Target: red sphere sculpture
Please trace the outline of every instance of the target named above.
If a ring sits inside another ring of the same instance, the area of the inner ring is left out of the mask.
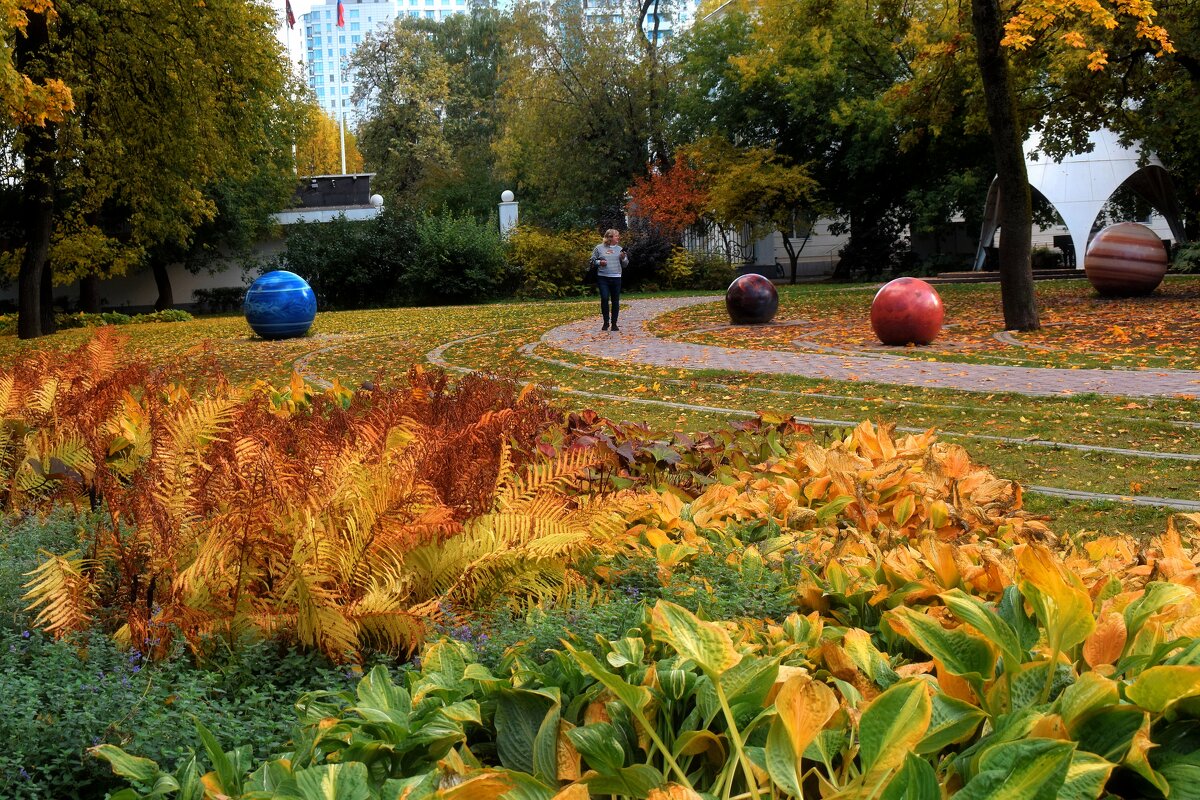
[[[872,328],[881,342],[887,345],[929,344],[938,336],[944,320],[944,310],[941,298],[934,288],[924,281],[909,277],[900,277],[886,284],[878,291],[872,303],[870,317]]]
[[[1160,284],[1168,268],[1167,252],[1159,236],[1144,225],[1129,222],[1110,225],[1099,232],[1088,245],[1084,263],[1085,274],[1098,293],[1105,296],[1129,296],[1149,294]]]
[[[736,278],[727,289],[725,301],[728,313],[732,324],[763,324],[771,321],[777,311],[779,300],[777,290],[772,282],[761,275],[751,273]]]

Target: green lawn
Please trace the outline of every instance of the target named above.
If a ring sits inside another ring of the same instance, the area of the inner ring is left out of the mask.
[[[593,360],[535,345],[544,330],[597,313],[594,300],[506,303],[454,308],[417,308],[321,313],[308,338],[269,343],[253,337],[239,315],[209,317],[186,323],[128,325],[118,329],[130,338],[130,350],[152,361],[171,361],[184,352],[206,350],[238,381],[285,382],[294,367],[310,378],[356,386],[366,380],[400,382],[412,363],[425,362],[433,350],[451,368],[483,370],[555,387],[565,408],[591,407],[615,419],[643,420],[661,429],[706,430],[757,410],[785,411],[828,431],[867,419],[913,430],[937,429],[999,473],[1025,484],[1096,493],[1150,496],[1200,502],[1200,403],[1192,399],[1128,399],[1093,396],[1035,398],[1003,393],[978,393],[701,370],[676,370]],[[1094,346],[1075,332],[1066,337],[1067,319],[1092,316],[1096,330],[1121,329],[1126,337],[1117,366],[1140,362],[1195,369],[1197,303],[1166,320],[1154,320],[1154,297],[1097,308],[1096,298],[1077,297],[1043,313],[1048,333],[1032,334],[1055,342],[1056,349],[1038,363],[1060,366],[1094,366]],[[1051,517],[1054,530],[1107,529],[1151,533],[1163,530],[1169,510],[1108,503],[1096,504],[1031,495],[1029,506]],[[869,302],[872,287],[814,285],[783,288],[780,317],[803,321],[805,313],[826,319],[849,298]],[[723,320],[721,303],[675,311],[654,322],[661,334],[703,340],[709,333],[687,334]],[[998,287],[993,284],[939,286],[949,309],[999,309]],[[32,342],[0,338],[0,360],[7,362],[41,348],[75,347],[92,333],[77,329]],[[1044,303],[1090,291],[1083,281],[1066,281],[1038,289]],[[1008,346],[984,336],[977,349],[959,348],[963,360],[992,360]],[[1175,278],[1166,288],[1169,303],[1200,293],[1200,280]],[[860,335],[863,321],[847,311],[839,319],[841,345]],[[782,346],[772,330],[746,332],[747,343],[770,347]],[[947,359],[948,349],[928,356]]]

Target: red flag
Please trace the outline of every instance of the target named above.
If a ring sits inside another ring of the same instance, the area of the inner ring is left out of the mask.
[[[344,8],[342,0],[338,0],[337,5],[337,26],[345,28],[345,23]]]
[[[289,29],[293,29],[295,25],[296,19],[291,5],[290,0],[285,0],[285,15],[287,24]]]

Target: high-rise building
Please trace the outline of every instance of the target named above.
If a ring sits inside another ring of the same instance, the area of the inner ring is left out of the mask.
[[[313,91],[320,107],[336,120],[344,114],[348,124],[355,119],[355,110],[351,102],[353,87],[353,76],[349,68],[349,57],[366,33],[379,31],[389,27],[396,16],[397,0],[342,0],[344,26],[338,27],[337,0],[327,0],[322,4],[314,5],[309,12],[301,16],[304,44],[303,60],[308,84]]]

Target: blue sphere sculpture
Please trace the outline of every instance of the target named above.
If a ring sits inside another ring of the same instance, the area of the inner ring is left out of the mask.
[[[244,303],[244,315],[252,330],[264,339],[283,339],[303,336],[307,333],[315,317],[317,307],[315,293],[304,279],[291,272],[280,270],[267,273],[255,280],[246,293]]]

